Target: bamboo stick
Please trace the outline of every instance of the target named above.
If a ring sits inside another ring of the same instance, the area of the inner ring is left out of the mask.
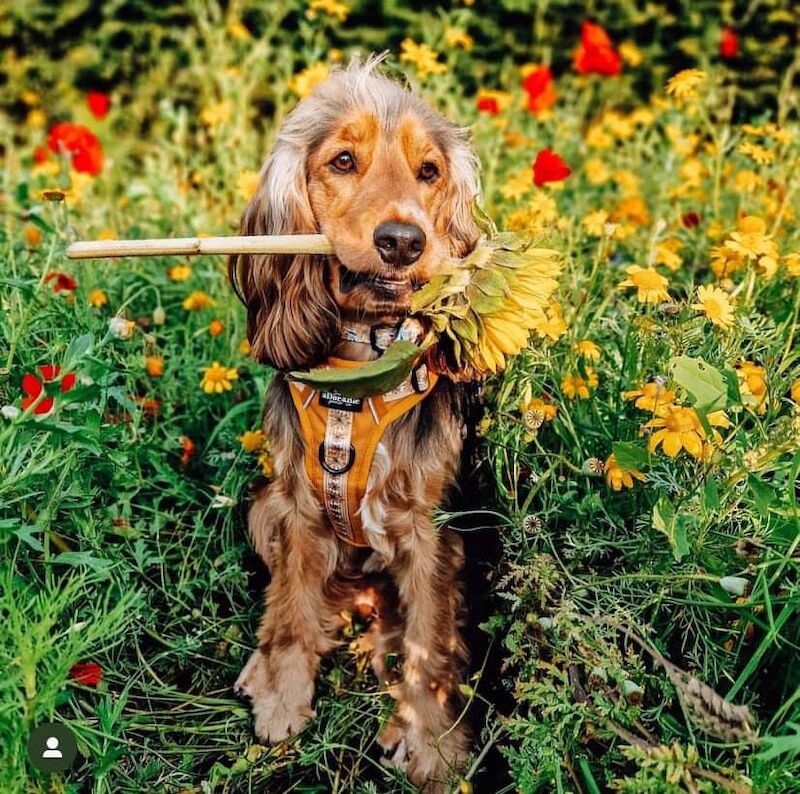
[[[79,241],[68,246],[66,254],[69,259],[170,255],[233,254],[333,254],[333,247],[327,238],[320,234],[288,235],[227,236],[130,240]]]

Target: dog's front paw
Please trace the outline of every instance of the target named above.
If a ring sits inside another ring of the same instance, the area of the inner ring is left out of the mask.
[[[382,749],[383,755],[380,762],[385,766],[400,769],[405,769],[407,762],[407,754],[408,750],[405,733],[405,726],[395,713],[391,718],[376,740]]]
[[[242,671],[234,686],[236,694],[250,699],[255,722],[255,733],[259,740],[269,743],[276,743],[300,732],[314,715],[311,705],[313,694],[313,679],[302,665],[291,666],[283,663],[270,670],[267,657],[261,650],[256,650]]]

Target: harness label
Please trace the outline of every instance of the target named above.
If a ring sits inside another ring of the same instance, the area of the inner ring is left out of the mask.
[[[319,396],[319,403],[324,407],[356,413],[361,412],[363,405],[363,398],[345,396],[335,392],[327,391],[329,392],[321,392]]]

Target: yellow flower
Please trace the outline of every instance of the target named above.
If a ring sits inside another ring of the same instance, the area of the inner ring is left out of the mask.
[[[692,308],[702,311],[711,323],[720,327],[724,330],[728,330],[732,327],[734,320],[733,307],[727,294],[717,286],[700,286],[697,291],[697,303],[692,304]]]
[[[585,135],[585,142],[591,148],[601,150],[610,149],[614,144],[614,139],[608,132],[604,130],[600,124],[593,124],[587,131]]]
[[[646,423],[645,427],[658,428],[648,441],[648,448],[651,454],[661,443],[664,453],[673,459],[682,449],[696,459],[704,458],[706,434],[695,409],[676,405],[667,405],[658,411],[658,416]],[[708,414],[707,418],[710,426],[728,427],[730,423],[722,410]]]
[[[460,48],[466,51],[472,50],[474,43],[474,39],[465,30],[458,28],[447,28],[445,32],[445,39],[448,46],[455,48]]]
[[[262,428],[254,431],[245,431],[242,435],[237,438],[244,450],[249,453],[260,452],[265,443],[265,436]]]
[[[337,0],[311,0],[308,11],[312,13],[320,12],[336,19],[342,23],[346,21],[350,9],[347,5]]]
[[[424,79],[428,76],[434,74],[441,74],[447,72],[447,66],[437,60],[439,55],[434,51],[425,43],[419,44],[415,43],[412,39],[406,38],[401,43],[401,54],[400,58],[401,62],[413,64],[416,68],[420,79]]]
[[[633,41],[628,40],[621,43],[618,48],[619,53],[624,62],[630,66],[635,68],[641,65],[644,59],[644,56]]]
[[[633,287],[637,289],[637,301],[644,303],[655,303],[672,300],[667,291],[669,281],[653,268],[643,268],[637,265],[632,265],[626,268],[629,278],[619,283],[618,288]]]
[[[288,88],[301,99],[309,96],[317,85],[325,81],[328,77],[330,72],[327,65],[320,62],[310,66],[296,74],[290,79]]]
[[[655,122],[656,116],[654,112],[648,107],[640,107],[632,111],[629,117],[631,122],[636,126],[645,127],[650,127]]]
[[[213,319],[209,325],[209,333],[212,337],[216,337],[220,335],[224,330],[224,326],[222,322],[217,319]]]
[[[39,129],[44,127],[47,122],[47,117],[44,111],[38,108],[34,108],[28,112],[26,119],[26,125],[34,129]]]
[[[145,362],[145,368],[149,375],[153,377],[162,377],[164,370],[164,359],[160,356],[151,355],[146,357]]]
[[[178,265],[168,268],[167,274],[170,279],[177,282],[182,282],[187,280],[191,276],[192,272],[191,266],[187,263]]]
[[[41,244],[42,236],[41,230],[33,224],[29,223],[23,227],[23,234],[27,247],[34,248]]]
[[[741,269],[745,266],[744,260],[726,243],[720,246],[715,246],[711,248],[711,268],[713,272],[720,280],[728,277],[733,273]]]
[[[232,381],[238,378],[238,373],[236,369],[225,367],[215,360],[211,366],[203,369],[203,375],[200,384],[201,389],[207,394],[216,393],[221,393],[232,389]]]
[[[784,256],[784,263],[789,275],[795,277],[800,277],[800,253],[791,253]]]
[[[536,430],[543,422],[552,421],[557,416],[558,408],[551,403],[546,402],[539,397],[533,397],[523,402],[518,406],[525,425],[529,430]]]
[[[774,161],[775,157],[775,152],[762,146],[753,143],[749,141],[743,141],[738,147],[739,152],[749,157],[757,163],[761,165],[766,165]]]
[[[796,403],[800,403],[800,378],[791,385],[790,396],[792,400]]]
[[[511,176],[500,189],[502,196],[509,201],[517,200],[529,193],[533,186],[533,184],[530,172],[527,170]]]
[[[208,127],[213,129],[225,123],[230,117],[232,110],[230,102],[226,101],[222,101],[206,107],[200,111],[200,120]]]
[[[601,185],[608,181],[611,177],[611,171],[599,158],[591,158],[585,162],[584,168],[588,181],[594,185]]]
[[[40,101],[40,97],[38,93],[30,89],[26,89],[21,92],[20,97],[23,103],[29,106],[37,105]]]
[[[260,179],[259,172],[252,170],[244,170],[237,175],[236,182],[236,188],[239,195],[243,201],[249,201],[255,193],[259,185]]]
[[[765,413],[767,408],[766,401],[767,392],[766,369],[748,360],[741,360],[736,365],[736,369],[739,379],[740,391],[745,405],[754,409],[761,414]]]
[[[629,190],[623,188],[623,192],[629,195],[620,202],[616,210],[612,213],[612,220],[617,221],[628,221],[640,226],[647,226],[650,222],[650,217],[646,204],[641,196],[635,195],[631,195]],[[618,172],[614,179],[618,179],[624,172]]]
[[[555,200],[545,192],[540,190],[533,195],[527,207],[510,214],[507,219],[507,229],[514,231],[521,231],[533,234],[542,231],[543,228],[557,219],[557,210]]]
[[[642,481],[646,478],[642,473],[636,470],[623,468],[617,462],[615,457],[612,453],[606,460],[604,464],[604,470],[607,484],[615,491],[621,491],[623,487],[628,488],[632,488],[634,484],[634,478]]]
[[[575,352],[580,356],[588,360],[599,361],[601,356],[601,349],[594,341],[588,340],[580,340],[575,345]]]
[[[186,297],[182,303],[183,308],[190,311],[201,310],[215,305],[215,301],[207,293],[200,291],[193,291]]]
[[[671,96],[677,99],[688,99],[696,96],[698,88],[705,82],[707,76],[704,71],[696,69],[687,69],[679,72],[668,80],[666,87],[666,93]]]
[[[275,475],[274,460],[271,454],[267,449],[258,456],[258,462],[261,467],[263,475],[268,479],[270,479]]]
[[[242,355],[249,355],[251,347],[249,340],[245,338],[240,342],[238,347],[239,351]]]
[[[229,35],[233,38],[240,41],[246,41],[252,38],[251,34],[247,27],[238,19],[230,22],[226,28]]]
[[[678,252],[682,246],[681,239],[672,237],[665,240],[656,247],[655,256],[655,264],[663,265],[673,272],[675,272],[682,266],[682,259]]]
[[[758,174],[751,170],[746,169],[737,172],[734,178],[734,187],[737,193],[753,193],[761,186],[761,180]]]
[[[775,243],[766,232],[766,225],[762,218],[755,216],[746,216],[738,220],[736,232],[733,232],[725,243],[726,248],[738,255],[748,260],[754,260],[763,274],[770,278],[777,271],[779,254]]]
[[[597,237],[603,237],[605,234],[605,226],[609,218],[608,213],[603,209],[588,213],[583,219],[582,223],[588,234]]]
[[[541,335],[549,338],[555,342],[566,332],[567,326],[564,320],[562,310],[560,304],[554,301],[547,306],[544,313],[544,317],[533,325],[534,329]]]
[[[663,385],[657,381],[653,381],[646,384],[639,389],[624,392],[623,397],[627,400],[635,400],[635,407],[655,413],[662,407],[673,404],[675,397],[675,393],[669,389],[665,389]]]
[[[571,373],[564,376],[561,384],[561,388],[565,395],[570,399],[587,399],[591,396],[589,390],[597,387],[599,380],[597,376],[592,368],[586,368],[586,379],[576,373]]]
[[[101,289],[95,289],[90,292],[88,296],[88,301],[90,305],[96,308],[100,308],[108,303],[108,298],[105,292]]]

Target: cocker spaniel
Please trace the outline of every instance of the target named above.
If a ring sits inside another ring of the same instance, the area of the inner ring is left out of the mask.
[[[325,364],[350,367],[379,356],[398,333],[409,335],[407,319],[412,291],[475,246],[479,236],[470,208],[478,190],[477,163],[464,129],[454,126],[416,94],[380,73],[376,58],[335,72],[286,117],[240,226],[243,234],[324,233],[333,244],[335,255],[249,255],[230,260],[231,279],[246,305],[252,357],[277,369],[267,396],[263,426],[275,453],[275,478],[257,494],[248,514],[253,544],[271,572],[258,646],[236,682],[235,690],[251,700],[257,736],[274,743],[300,731],[313,714],[314,681],[323,655],[335,648],[344,610],[354,607],[371,612],[372,666],[384,684],[391,680],[386,654],[402,658],[402,677],[388,688],[398,705],[378,739],[390,763],[406,767],[411,780],[428,791],[438,791],[469,753],[469,732],[463,719],[459,688],[467,656],[460,632],[462,600],[458,579],[463,560],[461,539],[452,529],[435,527],[432,511],[443,503],[456,478],[464,435],[463,388],[425,361],[393,392],[363,399],[345,398],[288,381],[286,372]]]

